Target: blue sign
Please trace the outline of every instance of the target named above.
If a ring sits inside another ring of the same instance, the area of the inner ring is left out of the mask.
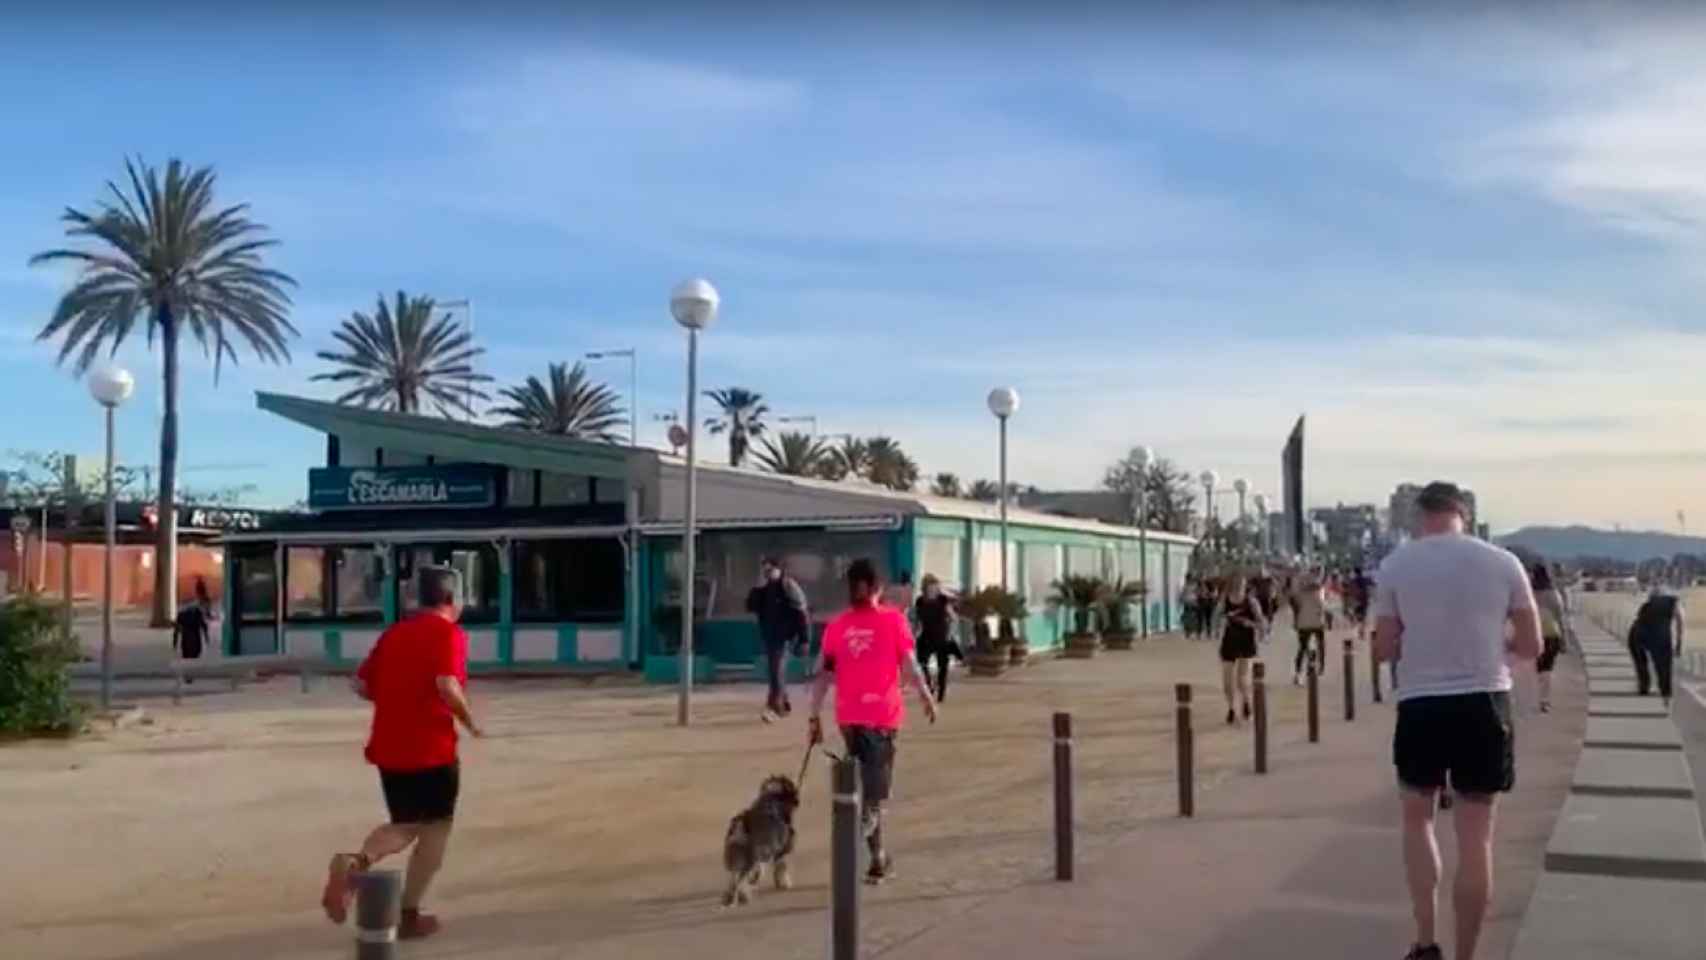
[[[496,471],[481,465],[445,465],[441,466],[358,467],[312,468],[309,473],[308,507],[317,510],[358,510],[432,508],[480,508],[493,506],[496,501]]]

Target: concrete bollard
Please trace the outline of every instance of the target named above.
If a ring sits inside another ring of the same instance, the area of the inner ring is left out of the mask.
[[[1307,671],[1307,715],[1308,743],[1318,743],[1320,739],[1319,718],[1319,678],[1315,663],[1309,663]]]
[[[360,872],[351,877],[356,893],[355,928],[355,960],[395,960],[398,956],[397,928],[401,917],[402,873],[394,870]]]
[[[1053,715],[1054,755],[1054,801],[1057,881],[1070,883],[1074,878],[1073,797],[1071,763],[1072,739],[1070,713],[1057,712]]]
[[[857,960],[859,952],[859,875],[860,812],[856,765],[850,757],[837,760],[832,779],[831,960]]]
[[[1354,687],[1355,663],[1354,640],[1348,638],[1344,640],[1343,655],[1344,659],[1343,672],[1344,708],[1344,717],[1347,722],[1355,721],[1355,696]]]
[[[1253,679],[1253,689],[1254,769],[1257,774],[1266,774],[1268,770],[1268,724],[1265,665],[1262,661],[1257,661],[1252,665]]]
[[[1192,689],[1190,684],[1176,684],[1176,727],[1179,816],[1184,817],[1194,817],[1194,746],[1191,709]]]

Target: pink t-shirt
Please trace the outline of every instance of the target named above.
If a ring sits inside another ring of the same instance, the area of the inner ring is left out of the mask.
[[[836,719],[839,726],[862,726],[885,730],[898,730],[902,724],[905,712],[901,686],[901,661],[915,651],[914,639],[903,612],[886,605],[872,608],[853,608],[835,617],[827,626],[821,655],[832,663],[836,697]]]

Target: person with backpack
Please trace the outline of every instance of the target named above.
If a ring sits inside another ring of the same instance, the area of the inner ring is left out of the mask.
[[[791,704],[786,689],[786,658],[790,647],[802,650],[809,639],[810,614],[804,591],[794,579],[787,576],[780,563],[773,557],[761,560],[760,582],[747,594],[746,609],[756,617],[768,673],[768,693],[762,718],[767,724],[791,712]]]

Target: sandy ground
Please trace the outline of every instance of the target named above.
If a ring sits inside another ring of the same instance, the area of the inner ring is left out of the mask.
[[[1583,612],[1611,630],[1614,636],[1621,637],[1625,634],[1629,623],[1645,595],[1629,593],[1577,593]],[[1679,595],[1683,605],[1685,624],[1685,641],[1690,647],[1706,640],[1706,588],[1695,587],[1681,591]]]
[[[374,774],[360,759],[368,713],[336,680],[301,695],[292,677],[171,703],[147,701],[151,723],[70,742],[0,747],[0,827],[7,868],[0,877],[0,957],[309,958],[347,953],[350,931],[328,926],[315,904],[328,854],[353,847],[383,812]],[[720,841],[729,816],[748,802],[763,775],[798,769],[804,719],[768,727],[756,718],[762,689],[749,684],[703,690],[692,730],[676,728],[670,692],[563,680],[475,681],[472,690],[492,736],[465,746],[464,798],[449,861],[430,904],[450,922],[445,935],[407,951],[421,957],[650,957],[681,953],[800,958],[822,954],[826,898],[827,766],[815,765],[806,792],[794,893],[765,893],[742,912],[718,909]],[[903,740],[891,834],[901,876],[868,896],[865,943],[875,952],[902,944],[941,918],[999,892],[1046,881],[1051,867],[1049,713],[1071,708],[1078,732],[1077,781],[1081,858],[1094,859],[1098,843],[1174,810],[1172,684],[1197,682],[1203,790],[1211,792],[1248,768],[1249,732],[1224,727],[1217,703],[1218,668],[1211,645],[1167,637],[1133,653],[1106,653],[1091,662],[1049,661],[994,680],[955,679],[941,725],[912,727]],[[1283,681],[1274,695],[1275,751],[1301,741],[1301,695]],[[1325,710],[1337,702],[1337,669],[1326,678]],[[1277,667],[1291,652],[1284,641],[1267,653]]]

